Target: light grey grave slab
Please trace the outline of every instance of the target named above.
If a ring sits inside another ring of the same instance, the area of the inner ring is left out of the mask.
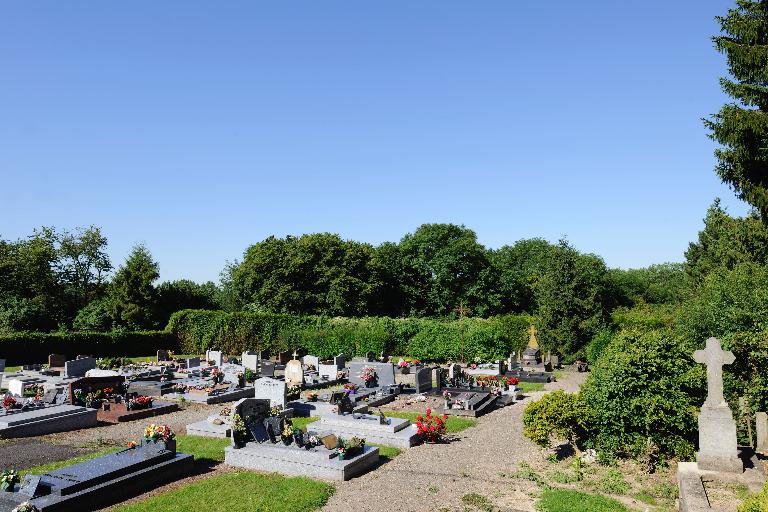
[[[309,450],[299,448],[294,445],[286,446],[281,443],[276,444],[268,443],[248,443],[245,447],[238,449],[231,447],[225,448],[225,464],[234,467],[292,475],[297,475],[313,478],[342,481],[348,480],[373,468],[377,465],[379,460],[378,447],[366,446],[361,454],[346,460],[339,460],[335,452],[327,449],[323,446],[316,447]]]
[[[55,405],[26,411],[0,415],[0,438],[6,438],[27,437],[92,427],[97,425],[97,410],[71,405]]]
[[[96,368],[96,359],[89,357],[84,357],[70,361],[66,361],[64,366],[65,370],[65,377],[84,377],[87,371]]]
[[[8,380],[7,384],[9,392],[15,395],[19,396],[23,396],[23,392],[24,388],[32,386],[43,385],[47,382],[45,379],[38,378],[36,377],[27,376],[23,377],[19,377]]]
[[[213,415],[205,420],[186,425],[186,429],[187,435],[191,435],[214,438],[227,438],[231,436],[231,426],[228,421],[216,415]]]
[[[278,406],[285,407],[286,403],[287,391],[286,382],[267,377],[258,378],[254,383],[254,392],[253,397],[259,399],[269,399],[272,406]]]
[[[739,473],[743,472],[743,462],[739,459],[736,432],[736,425],[729,407],[723,396],[723,384],[722,367],[735,361],[734,355],[730,352],[722,350],[720,341],[715,338],[709,338],[706,342],[706,348],[695,352],[693,357],[696,362],[707,365],[707,373],[708,395],[702,407],[699,417],[699,451],[696,456],[699,469]]]
[[[321,431],[327,431],[345,438],[355,437],[365,438],[367,443],[380,444],[402,448],[409,448],[418,443],[419,439],[416,426],[406,419],[394,418],[386,418],[383,424],[380,415],[352,413],[343,415],[335,414],[322,415],[319,422],[311,424],[311,428]]]
[[[321,379],[328,380],[336,380],[336,377],[339,370],[335,364],[324,364],[320,363],[318,369],[318,374]]]
[[[764,455],[768,456],[768,414],[765,412],[758,412],[756,415],[756,436],[757,438],[756,451]]]

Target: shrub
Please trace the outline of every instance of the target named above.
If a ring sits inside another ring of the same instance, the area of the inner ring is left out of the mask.
[[[574,448],[584,438],[591,414],[588,407],[579,394],[570,394],[560,390],[545,395],[540,399],[529,404],[523,413],[524,435],[542,447],[549,447],[552,437],[566,439]]]
[[[768,486],[767,484],[760,493],[754,495],[743,502],[738,508],[738,512],[763,512],[768,511]]]
[[[47,362],[49,354],[61,353],[73,358],[79,354],[89,354],[97,357],[136,356],[144,356],[155,352],[159,349],[176,349],[176,339],[166,331],[145,331],[141,332],[123,331],[108,332],[34,333],[23,332],[0,336],[0,353],[8,360],[8,364],[21,364],[35,362]]]
[[[622,331],[608,346],[604,354],[595,364],[582,392],[585,402],[593,413],[590,429],[590,438],[600,450],[612,455],[639,455],[652,447],[658,447],[659,454],[687,459],[693,455],[693,443],[697,429],[694,412],[696,403],[703,401],[704,371],[691,359],[692,348],[668,330],[639,333],[635,331]]]
[[[509,316],[486,319],[466,318],[456,321],[433,319],[373,317],[359,318],[335,318],[251,312],[230,313],[221,311],[185,310],[172,315],[167,328],[177,339],[182,353],[199,353],[213,347],[234,355],[246,350],[267,350],[273,352],[301,347],[320,357],[331,357],[343,352],[349,355],[362,355],[369,351],[376,353],[383,351],[433,361],[458,360],[464,352],[465,359],[470,360],[479,357],[484,360],[502,358],[526,341],[525,329],[534,321],[530,316]]]

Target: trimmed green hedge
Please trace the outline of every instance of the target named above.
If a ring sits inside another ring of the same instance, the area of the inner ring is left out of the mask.
[[[320,357],[331,357],[342,352],[348,355],[362,355],[369,351],[409,356],[432,361],[458,360],[463,355],[468,361],[476,357],[487,360],[505,357],[511,350],[520,350],[528,342],[527,328],[536,321],[534,317],[509,315],[487,319],[469,318],[453,321],[436,319],[371,317],[363,318],[335,318],[264,313],[185,310],[173,314],[166,329],[177,338],[179,350],[183,353],[201,353],[210,348],[216,348],[230,354],[238,354],[246,350],[267,350],[272,353],[301,347]]]
[[[97,332],[51,333],[21,332],[0,336],[0,358],[6,359],[8,365],[16,365],[47,362],[49,354],[58,353],[73,358],[78,355],[92,355],[96,357],[143,356],[153,354],[159,349],[177,349],[177,338],[165,331],[156,331],[134,332],[116,331],[107,333]]]

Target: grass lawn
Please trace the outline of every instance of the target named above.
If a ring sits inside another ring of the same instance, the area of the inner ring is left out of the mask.
[[[4,372],[8,373],[12,373],[20,371],[22,368],[22,366],[6,366]]]
[[[456,433],[477,425],[478,421],[473,418],[454,416],[449,415],[449,417],[446,423],[447,433]],[[409,419],[414,423],[417,416],[421,415],[421,413],[401,412],[385,412],[386,416],[400,418]]]
[[[616,500],[602,496],[589,494],[571,490],[557,489],[546,489],[543,493],[541,500],[537,504],[537,509],[543,512],[629,512],[627,508]]]
[[[521,389],[523,393],[527,393],[540,391],[544,391],[544,383],[532,382],[524,382],[520,381],[517,386]]]
[[[198,436],[176,435],[177,447],[177,451],[183,453],[192,454],[197,462],[215,463],[224,461],[224,448],[231,445],[231,440],[228,438],[210,438]]]
[[[235,472],[216,476],[195,482],[137,503],[118,507],[114,510],[121,512],[163,511],[165,512],[186,512],[190,510],[198,510],[202,505],[207,512],[302,512],[315,510],[323,506],[335,490],[332,485],[302,477],[292,478],[248,472]]]

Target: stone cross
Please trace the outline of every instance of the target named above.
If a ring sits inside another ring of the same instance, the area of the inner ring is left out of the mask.
[[[722,367],[726,364],[731,364],[735,361],[735,357],[732,352],[722,350],[720,341],[712,336],[707,340],[705,349],[694,352],[693,358],[698,363],[707,364],[707,372],[708,394],[705,404],[712,406],[717,406],[726,403],[723,394],[723,382]]]

